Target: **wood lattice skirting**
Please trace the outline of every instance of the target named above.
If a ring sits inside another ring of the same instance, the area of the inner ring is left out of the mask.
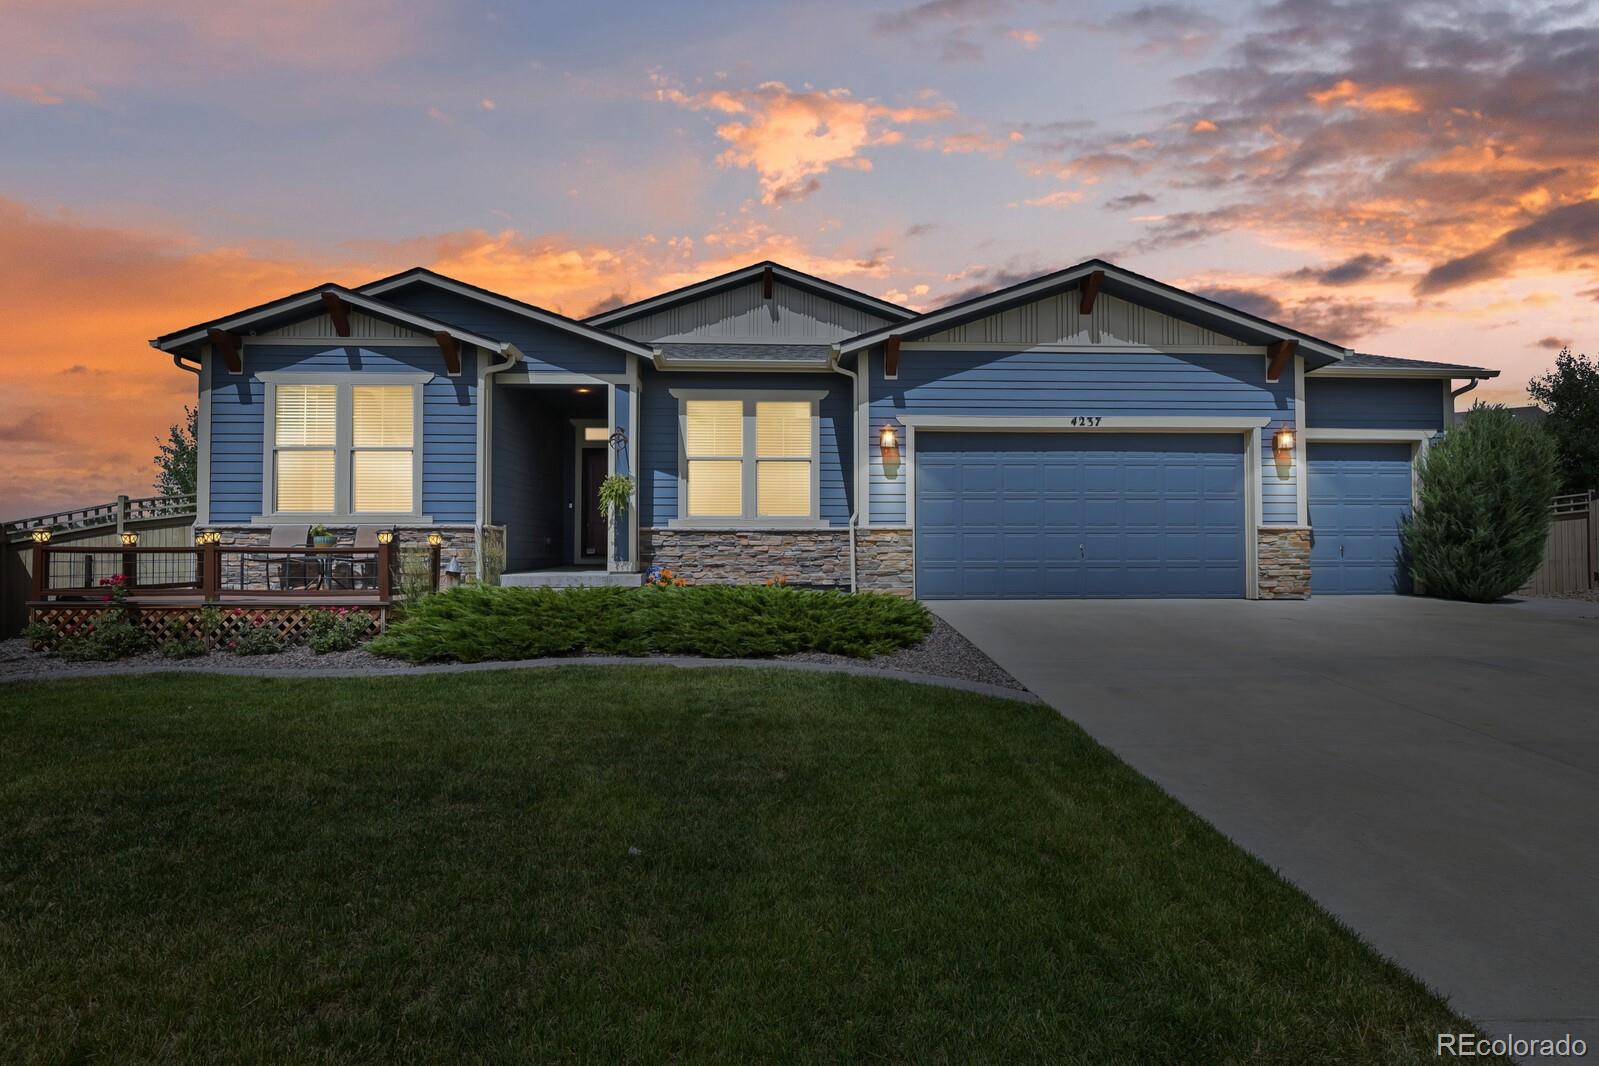
[[[300,605],[217,606],[219,614],[218,631],[210,636],[222,647],[237,634],[255,626],[258,617],[262,626],[271,627],[285,643],[298,644],[306,639],[311,618],[317,611],[339,609],[363,613],[372,618],[380,633],[386,622],[386,608],[382,606],[323,607]],[[204,605],[141,605],[130,608],[130,615],[156,644],[170,640],[205,639],[201,620]],[[30,621],[51,626],[59,636],[65,635],[67,626],[78,628],[93,623],[107,608],[106,604],[73,602],[31,606]]]

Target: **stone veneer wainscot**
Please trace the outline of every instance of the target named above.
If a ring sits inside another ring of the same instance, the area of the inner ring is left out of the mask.
[[[691,582],[706,584],[762,583],[780,577],[795,585],[834,588],[849,588],[849,530],[844,528],[755,530],[749,529],[691,529],[645,528],[640,530],[640,553],[643,566],[660,566]],[[856,588],[910,595],[912,586],[911,530],[905,529],[865,529],[856,531]]]
[[[1262,528],[1258,532],[1258,595],[1260,599],[1303,599],[1311,596],[1311,531],[1307,528]]]

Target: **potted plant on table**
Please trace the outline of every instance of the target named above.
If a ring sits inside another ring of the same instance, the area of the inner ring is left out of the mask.
[[[337,538],[325,525],[319,524],[313,526],[310,532],[313,546],[319,548],[328,548],[336,546]]]

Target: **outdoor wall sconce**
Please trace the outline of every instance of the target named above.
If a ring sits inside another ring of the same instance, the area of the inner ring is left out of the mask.
[[[394,538],[394,531],[390,529],[386,530],[379,530],[377,533],[377,540],[380,545],[387,545],[391,544]]]
[[[440,533],[434,532],[428,533],[427,541],[430,547],[437,548],[441,547],[444,539]]]
[[[120,534],[121,543],[126,547],[134,547],[138,545],[139,535],[136,531],[128,530]]]
[[[52,530],[48,528],[36,528],[31,531],[31,536],[33,543],[41,545],[48,544],[52,537]]]
[[[880,448],[885,453],[897,451],[898,445],[896,430],[892,423],[885,423],[880,432]]]
[[[1273,436],[1273,451],[1280,455],[1292,453],[1296,445],[1296,431],[1291,425],[1284,425],[1277,430]]]

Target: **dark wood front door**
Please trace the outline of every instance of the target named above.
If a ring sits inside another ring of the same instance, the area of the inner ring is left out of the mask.
[[[601,484],[607,474],[607,455],[603,449],[589,448],[582,450],[581,468],[582,472],[580,530],[580,555],[585,560],[604,560],[607,537],[607,527],[600,505],[599,492]]]

